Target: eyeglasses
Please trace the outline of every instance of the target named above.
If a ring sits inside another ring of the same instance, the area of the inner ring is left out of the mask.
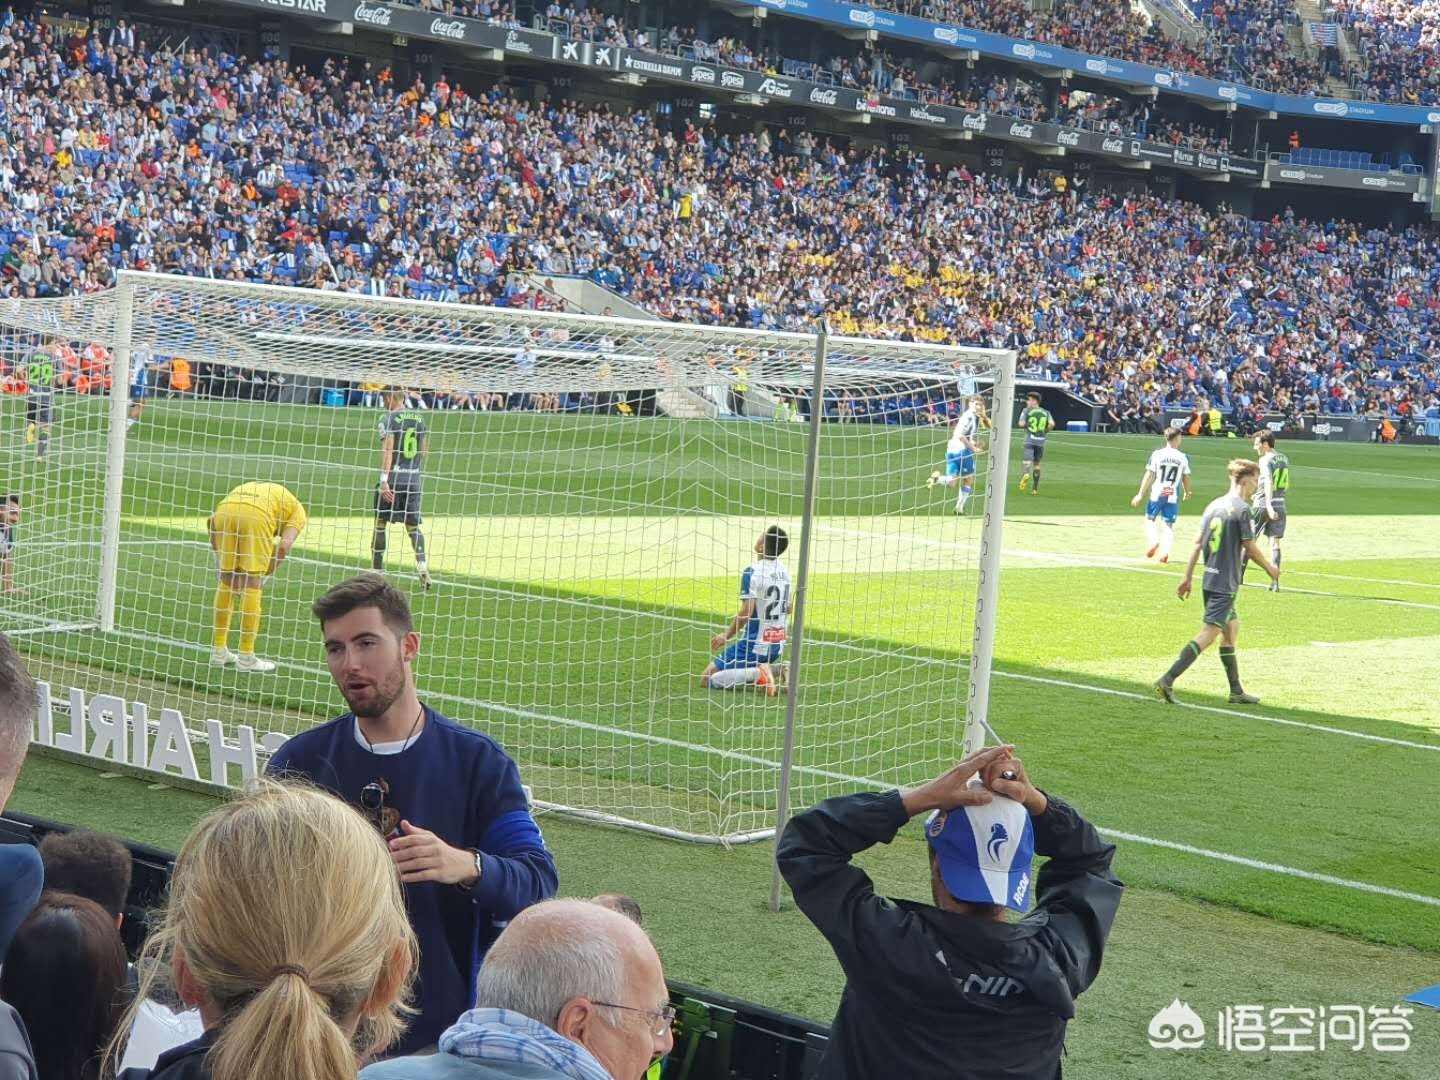
[[[668,1005],[652,1010],[647,1010],[634,1007],[599,1001],[593,1001],[595,1005],[639,1013],[650,1018],[652,1022],[651,1034],[658,1037],[665,1034],[671,1029],[678,1014],[675,1008]]]

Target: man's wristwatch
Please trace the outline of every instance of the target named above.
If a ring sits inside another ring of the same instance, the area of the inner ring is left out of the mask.
[[[475,872],[476,871],[474,879],[467,884],[463,883],[457,883],[457,887],[464,891],[468,891],[474,888],[483,875],[483,864],[481,851],[477,849],[468,849],[473,856]]]

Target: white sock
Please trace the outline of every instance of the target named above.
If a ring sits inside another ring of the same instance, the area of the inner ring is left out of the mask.
[[[971,489],[962,486],[957,498],[956,509],[963,511],[971,495]]]
[[[127,417],[126,424],[127,428],[132,427],[137,423],[136,418],[132,417]]]
[[[1160,527],[1160,549],[1158,554],[1160,558],[1168,558],[1173,544],[1174,534],[1174,530],[1172,526],[1165,524]]]
[[[945,486],[952,486],[956,484],[957,478],[953,476],[946,475],[940,477],[938,482]]]
[[[758,667],[744,669],[729,669],[713,673],[708,681],[711,689],[726,689],[743,685],[752,685],[757,682],[759,675]]]
[[[1148,550],[1157,546],[1159,542],[1157,522],[1153,519],[1147,517],[1145,520],[1145,532]]]

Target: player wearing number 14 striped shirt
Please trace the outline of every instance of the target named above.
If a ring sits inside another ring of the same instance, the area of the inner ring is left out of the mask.
[[[1182,429],[1172,426],[1165,433],[1166,445],[1154,451],[1147,464],[1139,490],[1131,500],[1131,506],[1139,506],[1149,489],[1150,497],[1146,506],[1147,559],[1159,556],[1160,563],[1168,562],[1174,536],[1174,526],[1178,517],[1180,500],[1191,497],[1190,465],[1187,456],[1179,450],[1183,434]]]
[[[790,573],[778,559],[788,547],[788,536],[780,526],[769,526],[756,541],[754,551],[760,558],[745,569],[741,578],[741,601],[739,610],[722,632],[711,637],[711,648],[719,651],[701,675],[701,686],[711,689],[728,689],[755,685],[772,697],[788,680],[788,666],[780,660],[787,638],[791,593]]]

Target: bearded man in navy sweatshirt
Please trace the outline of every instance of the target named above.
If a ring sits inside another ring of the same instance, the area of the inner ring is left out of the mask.
[[[412,670],[420,645],[405,595],[378,574],[367,574],[336,585],[311,606],[322,628],[330,673],[352,712],[288,740],[272,758],[266,771],[273,775],[300,775],[361,809],[386,839],[404,884],[409,915],[420,945],[414,1021],[391,1054],[407,1054],[436,1045],[440,1033],[473,1004],[475,978],[485,952],[508,920],[528,905],[554,896],[559,882],[555,864],[531,815],[515,763],[495,741],[420,704]]]

